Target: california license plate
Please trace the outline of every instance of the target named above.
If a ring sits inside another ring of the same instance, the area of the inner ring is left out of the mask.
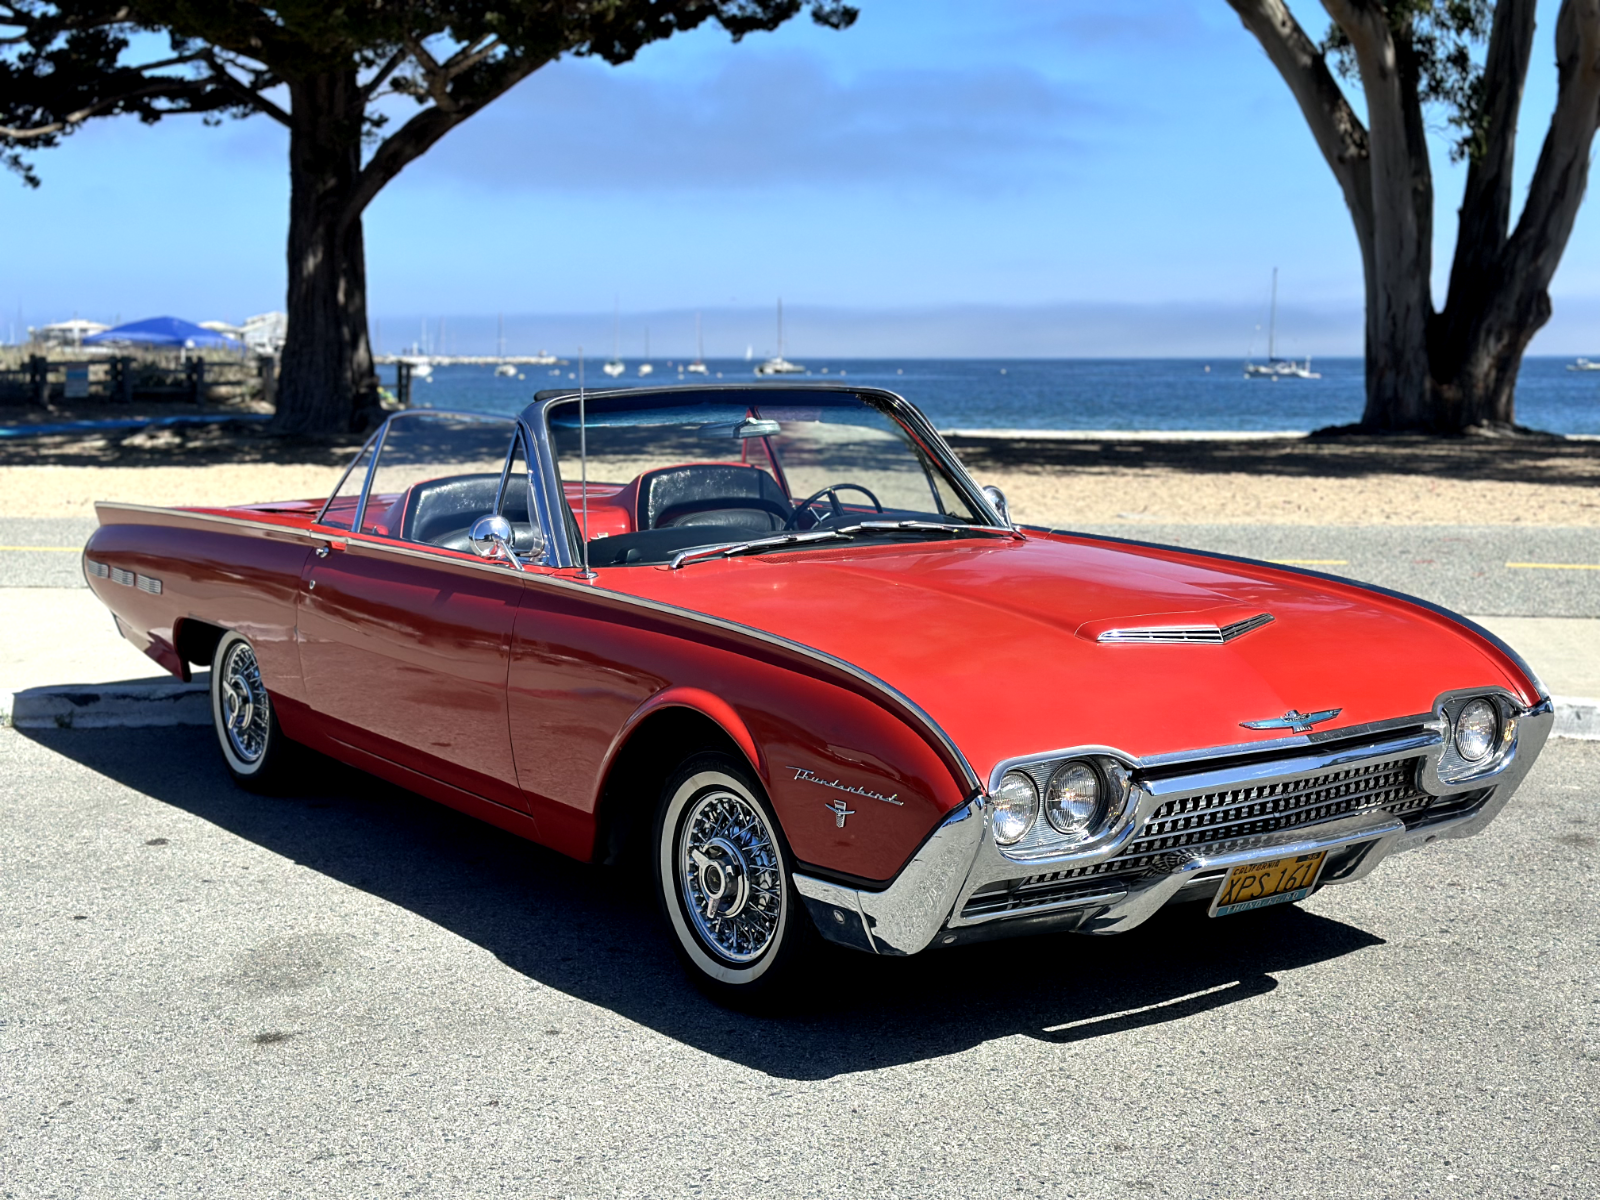
[[[1327,856],[1327,851],[1304,854],[1237,865],[1228,874],[1211,907],[1211,916],[1224,916],[1281,903],[1295,902],[1308,896],[1314,887]]]

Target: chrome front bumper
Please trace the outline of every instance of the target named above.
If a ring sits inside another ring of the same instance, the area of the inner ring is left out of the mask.
[[[980,795],[949,814],[887,888],[875,891],[846,886],[813,876],[796,875],[796,886],[819,930],[831,941],[878,954],[909,955],[929,947],[1048,930],[1117,934],[1137,926],[1170,901],[1211,898],[1232,866],[1265,858],[1327,850],[1329,857],[1321,883],[1346,883],[1365,877],[1387,856],[1438,840],[1471,836],[1485,827],[1503,808],[1540,752],[1554,722],[1549,700],[1519,714],[1516,744],[1494,773],[1453,787],[1440,783],[1437,770],[1445,731],[1429,726],[1425,732],[1376,740],[1358,750],[1319,755],[1313,751],[1269,765],[1241,768],[1233,777],[1244,783],[1306,775],[1334,767],[1422,757],[1421,783],[1428,793],[1444,798],[1482,793],[1466,805],[1408,827],[1404,820],[1381,810],[1360,812],[1338,819],[1209,844],[1162,871],[1133,878],[1108,876],[1099,888],[1089,878],[1075,894],[996,914],[962,915],[971,897],[999,882],[1029,878],[1054,865],[1073,866],[1113,859],[1127,843],[1127,836],[1088,855],[1065,856],[1056,863],[1034,859],[1022,863],[1005,858],[993,840],[987,798]],[[1141,807],[1131,837],[1169,789],[1141,793]],[[1193,776],[1214,787],[1223,776],[1202,771]]]

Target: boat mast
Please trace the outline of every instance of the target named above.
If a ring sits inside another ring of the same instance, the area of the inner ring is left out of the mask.
[[[1271,298],[1269,321],[1269,363],[1276,361],[1275,350],[1275,335],[1276,301],[1278,278],[1278,268],[1274,266],[1272,275]]]
[[[777,302],[777,341],[778,345],[777,356],[781,361],[784,356],[783,317],[782,301],[780,296]]]
[[[701,329],[701,314],[697,310],[696,319],[697,355],[696,362],[703,362],[703,341]]]

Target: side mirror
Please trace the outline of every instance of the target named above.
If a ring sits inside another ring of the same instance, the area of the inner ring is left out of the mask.
[[[1001,517],[1003,524],[1014,529],[1015,525],[1011,517],[1007,500],[1002,490],[994,485],[987,485],[982,488],[982,492],[985,498]]]
[[[510,522],[503,516],[492,514],[481,517],[475,521],[469,533],[469,540],[475,552],[481,557],[508,561],[519,570],[523,568],[512,548],[513,531]]]

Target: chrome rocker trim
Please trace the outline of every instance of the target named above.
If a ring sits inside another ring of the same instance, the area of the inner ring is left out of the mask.
[[[855,948],[885,955],[912,955],[937,942],[943,946],[988,937],[1058,929],[1092,933],[1120,933],[1136,927],[1172,900],[1208,898],[1231,866],[1273,855],[1329,851],[1331,864],[1321,883],[1347,883],[1366,877],[1385,858],[1441,839],[1471,837],[1497,817],[1535,760],[1554,726],[1554,706],[1546,699],[1530,709],[1519,709],[1517,736],[1494,772],[1455,784],[1441,782],[1437,770],[1446,732],[1441,722],[1429,721],[1427,731],[1319,754],[1313,746],[1303,755],[1228,769],[1198,771],[1142,784],[1137,789],[1138,816],[1111,839],[1066,853],[1048,863],[1008,860],[992,837],[988,796],[981,795],[949,813],[895,879],[883,890],[859,889],[799,873],[795,885],[824,938]],[[1305,777],[1356,763],[1371,764],[1420,755],[1424,756],[1418,783],[1434,796],[1487,790],[1482,801],[1410,828],[1399,818],[1378,809],[1338,819],[1210,844],[1166,872],[1132,880],[1108,877],[1100,888],[1087,878],[1085,892],[1041,904],[963,917],[964,905],[984,887],[1051,869],[1111,859],[1135,836],[1161,802],[1172,797],[1274,779]],[[1441,695],[1437,709],[1461,692]]]

